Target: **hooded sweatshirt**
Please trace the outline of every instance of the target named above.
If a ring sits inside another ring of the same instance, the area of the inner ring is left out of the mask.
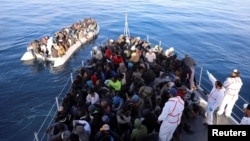
[[[134,126],[135,127],[132,132],[131,139],[133,141],[139,141],[142,137],[147,135],[148,133],[147,128],[144,124],[143,126],[142,123],[140,119],[135,119]]]

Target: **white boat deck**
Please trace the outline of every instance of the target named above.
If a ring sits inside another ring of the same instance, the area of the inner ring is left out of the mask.
[[[193,134],[189,134],[184,131],[182,133],[181,139],[180,141],[208,141],[208,126],[203,124],[204,119],[204,115],[200,115],[195,118],[196,119],[190,120],[191,129],[195,132]],[[216,114],[216,110],[214,113],[214,125],[236,125],[237,123],[234,119],[230,118],[225,117],[227,116],[222,115],[217,117]],[[200,105],[204,110],[206,107],[206,97],[202,92],[198,91],[196,91],[199,95],[202,100],[201,101]],[[174,141],[178,141],[177,139],[172,140]]]

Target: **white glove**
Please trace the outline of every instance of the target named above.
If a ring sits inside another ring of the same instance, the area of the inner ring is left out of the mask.
[[[210,75],[210,73],[207,69],[207,75]]]

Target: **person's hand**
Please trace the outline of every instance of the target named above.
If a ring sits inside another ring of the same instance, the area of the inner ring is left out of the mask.
[[[158,120],[157,123],[160,124],[161,124],[161,121]]]
[[[207,75],[211,74],[210,73],[207,69]]]
[[[49,133],[51,129],[49,126],[45,131],[47,133]]]
[[[211,107],[209,107],[209,111],[212,112],[213,110],[213,108]]]

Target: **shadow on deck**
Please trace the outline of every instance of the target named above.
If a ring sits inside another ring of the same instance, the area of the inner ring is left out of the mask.
[[[184,131],[182,132],[182,136],[180,141],[208,141],[208,127],[207,125],[203,125],[204,120],[204,116],[203,115],[199,115],[194,119],[189,122],[190,126],[191,124],[191,128],[194,132],[193,134],[189,134]],[[228,118],[225,116],[224,115],[218,116],[216,114],[217,111],[215,111],[214,114],[214,125],[234,125],[238,124],[232,118]],[[200,91],[196,91],[196,93],[200,96],[201,100],[200,105],[204,111],[203,111],[204,113],[202,114],[205,114],[205,110],[207,105],[207,100],[206,95],[205,95],[201,92]],[[176,141],[178,140],[173,140]]]

